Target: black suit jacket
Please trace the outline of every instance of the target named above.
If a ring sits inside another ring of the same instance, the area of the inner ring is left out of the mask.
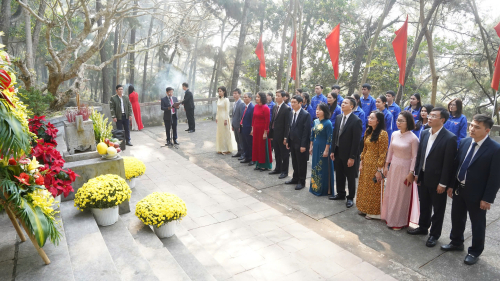
[[[170,97],[166,96],[161,99],[161,110],[165,112],[164,113],[163,119],[166,120],[171,120],[171,114],[172,116],[171,109],[167,109],[172,106],[170,103]],[[178,102],[177,97],[174,97],[173,95],[172,99],[174,103]],[[176,114],[178,109],[176,107]]]
[[[450,187],[454,175],[453,166],[454,161],[457,151],[457,137],[452,133],[443,127],[436,139],[427,157],[425,170],[424,185],[435,188],[440,184]],[[428,142],[432,128],[430,128],[423,131],[420,136],[420,140],[415,167],[415,175],[419,176],[418,182],[421,182],[421,175]]]
[[[272,119],[270,123],[270,132],[269,137],[281,143],[282,143],[284,138],[288,137],[290,131],[291,119],[290,110],[288,106],[284,103],[280,106],[279,112],[275,112],[279,106],[275,105],[273,109]],[[274,130],[273,127],[273,122],[274,124]]]
[[[359,146],[362,133],[362,121],[352,112],[351,114],[345,123],[342,132],[340,132],[340,128],[343,116],[343,113],[338,115],[335,120],[335,124],[338,124],[334,129],[332,137],[332,142],[331,151],[334,152],[337,145],[339,146],[338,155],[334,155],[345,162],[349,159],[356,159],[359,154]],[[337,136],[340,134],[339,138]]]
[[[185,109],[193,109],[195,108],[194,104],[194,100],[192,92],[188,89],[187,89],[185,93],[184,100],[182,101],[182,105],[183,103]]]
[[[467,170],[465,181],[465,187],[460,192],[461,195],[471,201],[478,204],[482,200],[493,204],[500,186],[500,144],[488,137],[479,148],[478,150],[472,159]],[[459,183],[457,177],[461,166],[466,156],[472,140],[473,139],[469,137],[461,140],[456,158],[454,164],[454,173],[452,186],[454,189],[458,188]]]
[[[309,150],[311,130],[311,122],[310,115],[308,112],[301,108],[294,124],[290,126],[290,131],[287,139],[287,143],[291,142],[294,148],[305,147],[307,151]],[[294,112],[292,111],[287,113],[290,115],[290,122],[294,121],[293,120],[293,116]]]

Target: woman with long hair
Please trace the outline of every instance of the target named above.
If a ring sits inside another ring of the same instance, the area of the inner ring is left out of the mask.
[[[337,115],[341,114],[342,113],[341,108],[338,104],[337,101],[338,96],[336,93],[332,92],[331,92],[327,94],[327,104],[329,108],[330,112],[330,120],[334,129],[336,124],[335,123]]]
[[[266,104],[267,100],[265,92],[259,92],[256,96],[256,104],[254,108],[252,123],[252,128],[251,135],[253,136],[252,155],[252,161],[256,162],[255,170],[266,171],[271,169],[272,167],[271,141],[268,137],[270,120],[270,111]]]
[[[301,92],[300,94],[304,101],[302,108],[307,111],[310,115],[311,119],[311,127],[314,127],[314,119],[316,115],[316,109],[313,109],[311,105],[310,104],[310,97],[308,93],[306,92]]]
[[[311,182],[309,191],[315,195],[319,196],[330,195],[334,195],[334,173],[333,162],[329,156],[330,147],[332,142],[333,127],[329,118],[330,113],[329,106],[322,102],[317,106],[316,113],[317,118],[314,122],[314,126],[311,133],[310,149],[309,152],[312,156]]]
[[[398,115],[397,122],[397,126],[399,130],[393,133],[384,169],[384,174],[387,178],[387,183],[384,191],[381,214],[381,219],[386,221],[388,227],[394,230],[398,230],[409,225],[410,213],[412,206],[412,192],[414,177],[414,169],[419,143],[418,138],[411,132],[414,128],[414,120],[412,115],[407,111],[403,111]]]
[[[385,129],[388,135],[389,140],[389,144],[390,142],[393,131],[392,124],[393,126],[393,117],[392,113],[388,110],[387,99],[385,95],[381,95],[380,97],[376,98],[376,104],[377,110],[381,111],[384,115]]]
[[[356,203],[360,215],[364,215],[366,219],[380,219],[381,205],[381,183],[383,179],[383,172],[388,146],[388,135],[385,130],[384,115],[381,111],[372,111],[368,118],[368,126],[364,138],[364,147],[361,156],[361,160],[359,168],[360,172]]]
[[[220,86],[218,89],[218,93],[219,97],[217,101],[217,106],[216,121],[217,125],[216,142],[216,150],[218,154],[224,154],[222,155],[230,154],[233,149],[232,142],[231,128],[229,116],[230,112],[230,103],[227,97],[227,92],[226,87]]]
[[[141,116],[140,104],[139,103],[138,94],[135,90],[133,85],[128,86],[128,91],[129,99],[131,103],[134,116],[134,120],[136,124],[135,124],[133,124],[132,128],[133,128],[137,125],[136,129],[141,130],[142,130],[144,126],[143,127]]]
[[[422,108],[421,102],[421,98],[419,93],[414,93],[410,98],[410,105],[404,108],[405,111],[409,111],[412,115],[414,119],[414,122],[417,122],[419,118],[420,114],[421,106]]]
[[[461,140],[467,136],[467,129],[468,125],[466,115],[462,114],[463,104],[461,100],[457,98],[451,100],[448,104],[448,109],[450,116],[444,126],[445,128],[457,136],[457,145],[459,145]]]
[[[419,140],[421,132],[429,127],[427,123],[428,123],[428,116],[434,107],[434,106],[430,104],[425,104],[427,105],[422,106],[418,122],[416,123],[415,128],[413,132],[417,137]]]

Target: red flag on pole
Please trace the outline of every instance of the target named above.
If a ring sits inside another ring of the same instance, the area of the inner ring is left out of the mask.
[[[264,52],[264,47],[262,41],[262,36],[261,36],[257,45],[255,52],[260,62],[259,73],[260,76],[266,78],[266,70]]]
[[[495,67],[492,80],[491,87],[497,91],[498,91],[499,87],[500,79],[500,46],[499,48],[495,62]],[[499,24],[493,28],[496,30],[496,31],[499,37],[500,37],[500,22]]]
[[[399,68],[400,72],[399,79],[399,83],[404,87],[405,79],[406,64],[407,52],[407,41],[408,15],[405,22],[401,28],[395,32],[396,36],[392,43],[394,51]]]
[[[338,75],[339,73],[338,69],[339,65],[339,57],[340,49],[339,45],[340,31],[340,24],[338,24],[331,32],[327,37],[325,40],[331,60],[334,72],[335,79],[338,79]]]
[[[290,46],[292,46],[292,63],[291,78],[294,80],[296,80],[296,76],[297,60],[297,51],[296,36],[296,32],[295,32],[293,40]]]

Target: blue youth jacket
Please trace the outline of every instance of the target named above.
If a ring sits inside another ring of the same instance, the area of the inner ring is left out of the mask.
[[[377,110],[376,105],[376,100],[370,95],[368,95],[368,96],[365,100],[364,96],[360,96],[361,106],[365,114],[365,119],[367,119],[371,112]]]
[[[468,128],[467,120],[466,116],[462,114],[461,116],[455,117],[454,117],[450,115],[450,117],[445,124],[444,127],[451,132],[457,136],[457,145],[461,144],[460,143],[460,140],[466,137],[467,135],[467,126]]]

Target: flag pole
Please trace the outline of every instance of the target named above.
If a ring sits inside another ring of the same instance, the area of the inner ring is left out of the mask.
[[[497,103],[498,91],[496,91],[494,102],[494,105],[492,115],[492,119],[494,118],[496,111]]]

